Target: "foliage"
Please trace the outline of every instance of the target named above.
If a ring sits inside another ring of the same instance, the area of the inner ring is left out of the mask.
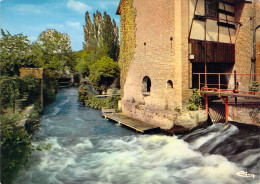
[[[89,94],[87,100],[85,100],[85,105],[90,107],[93,108],[98,109],[102,109],[103,107],[111,109],[116,109],[117,111],[118,107],[118,102],[120,99],[120,97],[116,96],[117,97],[112,97],[100,98],[94,97],[94,96]]]
[[[3,183],[9,183],[12,177],[11,177],[23,164],[27,162],[29,154],[34,150],[34,148],[32,144],[30,139],[31,135],[28,134],[25,130],[20,127],[17,127],[15,123],[19,121],[19,117],[16,115],[12,115],[10,116],[2,116],[0,117],[1,123],[1,169],[2,177],[1,179]]]
[[[82,73],[83,78],[84,77],[89,75],[89,70],[90,64],[84,60],[80,59],[82,60],[79,60],[77,66],[76,64],[76,69],[81,75]]]
[[[85,107],[85,100],[88,100],[88,95],[87,86],[83,85],[79,87],[78,94],[78,102],[83,104]]]
[[[253,81],[251,85],[250,86],[250,90],[253,91],[258,91],[259,89],[259,85],[257,81]]]
[[[46,69],[49,69],[57,71],[61,74],[65,72],[66,67],[68,67],[70,71],[74,71],[74,67],[76,63],[71,47],[70,43],[71,44],[69,36],[65,34],[58,32],[54,29],[46,29],[48,30],[42,32],[39,36],[37,42],[34,43],[33,47],[35,52],[38,53],[39,58],[35,58],[42,64],[40,65]]]
[[[40,92],[40,81],[33,76],[33,75],[30,74],[25,76],[22,79],[18,77],[12,77],[4,76],[0,78],[1,92],[1,97],[0,95],[1,103],[1,108],[5,109],[6,108],[10,107],[14,107],[15,100],[22,98],[26,93],[26,104],[28,104],[32,103],[37,99],[39,98]]]
[[[136,10],[133,6],[133,0],[124,0],[126,1],[122,1],[121,8],[120,7],[121,15],[121,41],[119,59],[118,64],[119,62],[120,70],[120,80],[121,84],[120,85],[122,89],[122,95],[123,93],[123,89],[126,78],[126,77],[130,63],[134,57],[134,53],[136,44],[136,25],[135,21],[136,15]]]
[[[1,95],[0,96],[1,104],[1,108],[6,109],[4,108],[13,107],[14,105],[15,99],[19,98],[21,93],[20,91],[21,83],[20,79],[17,77],[13,77],[3,76],[1,77],[0,78],[0,84],[1,86],[0,91]]]
[[[37,99],[39,98],[40,94],[41,87],[40,84],[40,80],[35,78],[32,74],[28,74],[23,77],[21,81],[21,88],[22,94],[26,94],[27,96],[27,100],[26,98],[27,104],[29,104],[33,102]]]
[[[48,29],[44,31],[39,35],[38,40],[41,44],[43,47],[45,52],[49,54],[63,53],[63,54],[67,53],[72,52],[70,39],[68,35],[60,33],[54,29]]]
[[[39,129],[40,123],[40,115],[41,115],[43,111],[42,112],[40,100],[38,100],[34,103],[34,107],[31,113],[30,113],[25,125],[25,129],[29,134],[33,134],[35,131]]]
[[[77,59],[77,65],[75,67],[76,71],[84,77],[89,75],[89,68],[92,63],[89,58],[89,52],[86,50],[81,50],[83,51],[79,51],[75,53],[75,55]]]
[[[111,20],[111,18],[105,11],[103,18],[101,13],[98,10],[97,12],[93,14],[93,24],[89,16],[89,12],[86,12],[85,17],[86,24],[84,27],[84,40],[85,38],[84,46],[84,50],[88,50],[89,52],[89,57],[92,62],[99,60],[100,58],[104,56],[108,56],[114,60],[115,61],[116,61],[118,56],[119,50],[119,29],[117,25],[116,24],[115,20]]]
[[[19,34],[12,36],[7,30],[6,34],[2,29],[1,31],[2,37],[0,41],[0,56],[1,60],[0,65],[0,71],[1,75],[8,75],[10,76],[19,75],[19,68],[23,66],[31,66],[35,64],[34,60],[31,57],[32,52],[31,45],[30,41],[29,41],[27,36],[22,35],[24,34]]]
[[[198,108],[202,106],[202,98],[199,94],[199,90],[197,89],[193,89],[193,93],[191,97],[189,99],[189,103],[187,107],[190,111],[194,111],[199,109]]]
[[[58,91],[58,79],[60,76],[58,71],[54,70],[45,70],[44,75],[44,89],[43,93],[44,101],[45,105],[46,105],[55,100],[57,91]]]
[[[89,78],[95,89],[102,93],[102,92],[107,90],[109,86],[113,83],[114,79],[119,75],[119,69],[118,64],[108,57],[102,57],[102,58],[90,66],[90,73]]]
[[[58,87],[58,78],[69,70],[69,72],[75,72],[76,57],[73,53],[70,44],[70,39],[68,35],[60,33],[52,29],[48,29],[40,34],[37,41],[31,44],[27,37],[20,34],[12,36],[7,30],[6,34],[2,29],[2,36],[0,44],[1,46],[0,54],[1,58],[0,69],[1,75],[6,77],[1,77],[1,97],[1,107],[4,108],[11,107],[14,103],[15,98],[20,98],[23,94],[23,92],[30,93],[28,101],[29,103],[33,101],[33,98],[39,94],[38,83],[36,80],[29,77],[27,82],[22,83],[17,79],[13,80],[4,78],[19,76],[19,68],[24,67],[41,67],[45,69],[44,88],[44,97],[47,102],[55,98],[55,93]],[[30,88],[25,89],[26,86]],[[24,87],[21,89],[21,85]]]

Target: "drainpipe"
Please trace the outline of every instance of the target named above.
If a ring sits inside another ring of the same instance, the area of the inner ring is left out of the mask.
[[[255,34],[256,31],[255,26],[255,0],[252,0],[252,7],[253,11],[252,18],[252,51],[251,64],[253,76],[252,77],[252,82],[256,80],[256,78],[254,74],[255,74],[255,70],[256,54],[256,45],[255,41],[256,43]]]

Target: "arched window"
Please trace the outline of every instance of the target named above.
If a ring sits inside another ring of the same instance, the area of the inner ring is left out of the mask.
[[[173,88],[173,83],[170,79],[169,81],[168,79],[166,87],[170,89]]]
[[[147,76],[146,75],[143,79],[142,85],[142,89],[143,95],[150,95],[151,87],[151,81],[149,77]]]

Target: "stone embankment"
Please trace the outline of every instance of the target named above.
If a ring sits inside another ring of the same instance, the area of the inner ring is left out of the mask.
[[[152,108],[153,107],[150,108],[144,105],[139,104],[135,102],[120,101],[120,103],[119,107],[122,108],[123,113],[127,116],[136,119],[140,120],[144,122],[159,126],[162,130],[167,132],[174,133],[181,133],[190,131],[193,129],[201,126],[207,122],[207,118],[206,115],[205,110],[192,111],[188,111],[182,112],[166,110],[160,110]]]
[[[17,123],[17,126],[20,127],[25,128],[25,126],[33,111],[35,107],[35,105],[33,104],[31,105],[30,105],[26,107],[25,108],[22,112],[21,114],[22,120]]]

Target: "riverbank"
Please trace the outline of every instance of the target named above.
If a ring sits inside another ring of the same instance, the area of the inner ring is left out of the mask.
[[[130,102],[131,101],[122,101],[116,92],[111,92],[106,95],[98,95],[93,89],[91,84],[86,83],[86,84],[80,86],[78,91],[79,95],[78,102],[82,105],[101,110],[103,108],[112,109],[116,112],[124,112],[123,115],[141,122],[150,124],[161,128],[162,132],[166,132],[169,134],[179,133],[183,133],[188,132],[196,128],[202,127],[207,124],[207,119],[206,115],[205,110],[198,110],[181,112],[177,108],[175,111],[165,110],[155,110],[157,109],[147,107],[134,101]],[[197,106],[194,103],[193,106]]]
[[[22,168],[29,158],[31,153],[37,148],[32,145],[31,136],[34,131],[38,128],[39,124],[40,112],[38,108],[33,104],[26,107],[23,111],[12,114],[6,114],[0,116],[1,122],[1,182],[6,184],[12,183],[12,178],[16,175],[20,168]]]

